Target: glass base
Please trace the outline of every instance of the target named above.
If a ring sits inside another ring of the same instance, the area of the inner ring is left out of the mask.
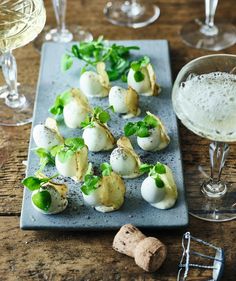
[[[104,9],[104,13],[107,18],[112,24],[131,27],[134,28],[140,28],[148,25],[152,23],[157,20],[160,15],[160,10],[158,6],[150,4],[147,4],[143,1],[136,2],[128,1],[113,1],[107,3]]]
[[[215,222],[222,222],[231,220],[236,219],[236,190],[234,186],[236,184],[225,183],[227,182],[221,182],[220,185],[215,186],[214,183],[212,186],[210,181],[205,179],[207,175],[200,166],[199,168],[200,172],[195,170],[191,169],[191,173],[186,173],[186,191],[189,213],[193,216],[202,220],[210,221]]]
[[[93,40],[93,37],[91,33],[85,29],[77,25],[71,25],[73,26],[68,26],[68,29],[64,30],[64,32],[63,33],[59,33],[58,34],[57,29],[53,29],[52,30],[50,26],[45,26],[44,30],[40,33],[38,37],[33,41],[34,47],[39,51],[41,51],[41,46],[42,48],[43,43],[51,41],[54,42],[62,43],[66,43],[72,41],[83,42],[89,42]]]
[[[182,38],[183,42],[189,46],[200,49],[203,49],[215,51],[219,51],[229,47],[236,43],[236,27],[230,24],[219,24],[211,28],[209,28],[203,24],[200,20],[196,20],[186,23],[182,28],[180,33]]]
[[[12,101],[7,101],[6,98],[7,93],[4,94],[6,95],[1,95],[0,104],[0,125],[7,126],[18,126],[27,124],[32,122],[33,109],[34,103],[35,90],[33,87],[29,86],[23,86],[19,85],[18,89],[20,96],[19,102],[14,104],[14,102]],[[13,105],[13,107],[9,107],[8,105]]]

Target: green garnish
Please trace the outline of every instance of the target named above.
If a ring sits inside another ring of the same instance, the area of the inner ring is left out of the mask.
[[[130,67],[130,63],[127,59],[129,56],[131,50],[137,50],[141,49],[137,46],[126,46],[114,44],[108,44],[108,42],[104,40],[101,35],[97,40],[93,40],[92,42],[82,42],[78,45],[73,45],[69,54],[65,54],[62,59],[61,64],[61,70],[65,71],[72,67],[74,57],[75,58],[82,60],[87,64],[82,69],[83,73],[88,65],[92,66],[96,66],[98,62],[102,62],[106,63],[106,67],[110,82],[111,81],[117,80],[121,78],[123,74],[125,74]]]
[[[103,124],[108,122],[110,119],[110,115],[106,110],[108,109],[114,110],[112,106],[105,109],[105,110],[103,109],[100,107],[95,107],[92,112],[92,113],[87,116],[83,122],[81,122],[81,127],[84,128],[89,126],[90,127],[94,127],[94,122],[98,121]]]
[[[152,177],[155,181],[156,185],[158,188],[162,188],[164,187],[164,183],[160,177],[161,174],[165,174],[166,172],[166,170],[165,165],[159,162],[158,161],[156,165],[146,164],[142,164],[140,167],[140,172],[143,173],[148,173],[148,175]]]
[[[144,75],[141,71],[142,68],[147,66],[150,62],[150,58],[146,56],[144,56],[144,57],[140,59],[137,61],[133,61],[131,64],[131,68],[134,72],[134,78],[136,82],[140,82],[144,80]]]
[[[58,176],[58,174],[55,175],[49,178],[47,177],[43,178],[39,178],[35,176],[31,176],[26,178],[23,180],[22,179],[22,184],[26,187],[31,191],[34,191],[40,189],[44,184],[49,182],[52,179]]]
[[[52,156],[50,152],[43,148],[37,148],[35,151],[36,155],[40,158],[40,163],[39,161],[40,166],[39,171],[42,171],[45,167],[46,165],[51,164],[55,164],[55,160],[53,156]]]
[[[47,190],[44,190],[36,193],[32,196],[32,200],[35,206],[36,206],[40,209],[45,210],[43,211],[48,211],[51,205],[51,200],[52,202],[51,195]]]
[[[63,113],[64,106],[69,103],[69,102],[71,98],[71,93],[70,91],[66,91],[56,97],[54,104],[52,107],[50,107],[49,111],[54,115],[59,115]]]
[[[125,125],[124,130],[125,136],[129,137],[127,136],[135,135],[142,138],[150,136],[150,129],[154,128],[158,125],[158,121],[153,117],[150,115],[146,115],[144,119],[135,123],[130,122]]]
[[[81,190],[85,195],[89,195],[90,194],[98,188],[99,184],[99,183],[101,179],[99,176],[94,176],[96,175],[87,174],[89,175],[86,175],[84,179],[84,183],[81,188]]]
[[[70,158],[78,151],[82,149],[85,145],[84,140],[81,138],[67,138],[64,143],[64,144],[56,146],[53,147],[50,152],[51,152],[51,155],[55,157],[57,154],[59,158],[59,160],[63,163],[64,163]]]
[[[111,165],[105,162],[100,165],[101,172],[102,170],[102,175],[105,176],[110,176],[112,171],[112,169]]]

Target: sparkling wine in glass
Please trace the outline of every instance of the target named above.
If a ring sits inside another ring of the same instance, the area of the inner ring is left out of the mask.
[[[222,50],[231,46],[236,43],[236,27],[231,24],[227,23],[219,23],[215,24],[214,20],[217,7],[218,3],[218,0],[205,0],[205,21],[201,22],[198,18],[192,21],[187,23],[182,27],[181,31],[181,35],[183,42],[192,47],[196,48],[209,50],[216,51]]]
[[[154,5],[143,0],[114,0],[108,2],[105,6],[104,13],[107,18],[112,24],[131,27],[134,28],[140,28],[148,25],[152,23],[157,20],[160,15],[160,10],[158,6]]]
[[[2,69],[6,84],[5,91],[1,92],[0,107],[0,125],[5,125],[9,126],[22,125],[31,122],[33,107],[33,102],[34,92],[32,88],[28,86],[22,85],[19,86],[17,82],[17,68],[16,61],[11,52],[15,49],[24,46],[33,40],[41,31],[45,25],[46,15],[43,2],[42,0],[5,0],[0,2],[0,49]]]
[[[57,25],[57,27],[52,29],[48,26],[47,25],[44,29],[44,33],[43,31],[34,42],[34,46],[40,51],[43,43],[46,42],[51,41],[59,43],[64,43],[71,42],[72,40],[76,41],[81,42],[83,41],[88,42],[93,40],[93,37],[91,33],[85,29],[78,25],[74,25],[67,28],[66,23],[67,0],[52,0],[52,2],[56,19]]]
[[[172,96],[174,111],[183,124],[190,130],[201,137],[206,138],[212,141],[209,147],[209,152],[211,168],[208,176],[204,170],[205,179],[201,184],[201,188],[194,188],[187,186],[187,191],[190,213],[199,218],[211,221],[224,221],[231,220],[236,218],[236,189],[225,181],[221,179],[222,172],[229,152],[229,142],[236,142],[236,72],[235,74],[236,59],[236,55],[209,55],[194,60],[185,65],[179,73],[174,84],[173,89]],[[193,185],[196,180],[193,178]]]

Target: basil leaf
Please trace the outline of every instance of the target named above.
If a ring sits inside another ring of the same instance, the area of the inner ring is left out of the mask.
[[[159,176],[156,176],[155,179],[155,183],[158,188],[163,188],[164,187],[164,183]]]
[[[150,171],[153,167],[153,165],[149,164],[141,164],[139,168],[140,172],[143,173],[149,173]]]
[[[61,71],[64,72],[71,68],[71,67],[73,64],[73,60],[71,56],[67,54],[66,54],[62,57],[61,64]]]
[[[40,191],[36,193],[32,196],[32,200],[35,206],[36,206],[40,209],[47,212],[49,209],[51,205],[51,201],[52,201],[50,193],[48,191],[44,190],[45,191]]]
[[[166,169],[164,165],[158,162],[155,166],[155,172],[159,174],[165,174],[166,173]]]
[[[141,71],[136,71],[134,74],[134,78],[136,82],[140,82],[143,81],[145,76],[144,75]]]

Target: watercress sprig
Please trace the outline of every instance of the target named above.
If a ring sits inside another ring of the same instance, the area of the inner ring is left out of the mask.
[[[110,120],[110,116],[109,112],[106,111],[109,109],[114,110],[112,106],[109,107],[105,109],[100,108],[102,107],[95,107],[92,112],[91,114],[87,115],[87,116],[83,122],[81,122],[81,127],[84,128],[89,126],[90,127],[94,127],[94,123],[95,121],[99,121],[101,123],[106,123]]]
[[[150,62],[150,58],[146,56],[143,57],[137,61],[135,61],[131,62],[131,68],[134,72],[134,78],[136,82],[140,82],[144,80],[144,75],[141,71],[142,68],[147,66]]]
[[[74,153],[82,149],[85,145],[84,140],[81,138],[66,138],[64,144],[56,146],[53,147],[50,152],[51,152],[51,155],[55,157],[57,154],[59,158],[59,160],[63,163],[65,163],[68,159],[74,155]]]
[[[117,44],[109,44],[108,41],[104,40],[102,35],[96,40],[89,42],[82,42],[79,44],[74,44],[69,52],[62,57],[61,63],[61,67],[62,71],[66,71],[72,67],[74,58],[82,60],[87,64],[82,69],[83,73],[88,65],[93,67],[97,65],[98,62],[102,62],[106,63],[106,67],[110,82],[111,81],[118,80],[130,67],[130,63],[127,59],[130,54],[130,50],[137,50],[141,49],[137,46],[125,46]]]
[[[150,129],[154,128],[158,125],[158,121],[154,117],[150,115],[146,115],[144,119],[142,121],[134,122],[136,123],[129,122],[125,125],[124,130],[125,136],[129,137],[127,136],[135,135],[142,138],[150,136]]]
[[[89,174],[84,177],[84,183],[81,187],[81,191],[86,195],[88,195],[92,193],[94,191],[99,187],[99,183],[101,179],[100,177],[95,175]]]
[[[44,169],[46,165],[51,164],[55,165],[55,158],[51,155],[50,151],[49,151],[44,148],[38,148],[35,150],[35,154],[39,157],[40,160],[39,165],[40,163],[39,172],[43,170]]]
[[[164,183],[160,176],[161,174],[165,174],[166,173],[166,169],[164,165],[162,163],[158,162],[157,163],[156,165],[146,164],[142,164],[140,167],[140,172],[143,173],[148,173],[148,175],[154,179],[157,187],[159,188],[163,188],[165,184]]]
[[[71,99],[71,93],[70,91],[66,91],[61,94],[57,96],[52,107],[49,108],[49,112],[50,112],[54,115],[59,115],[63,113],[64,106],[69,103],[69,102]]]
[[[110,176],[112,171],[112,169],[111,165],[106,162],[105,162],[100,165],[101,172],[102,170],[102,175],[105,176]]]

